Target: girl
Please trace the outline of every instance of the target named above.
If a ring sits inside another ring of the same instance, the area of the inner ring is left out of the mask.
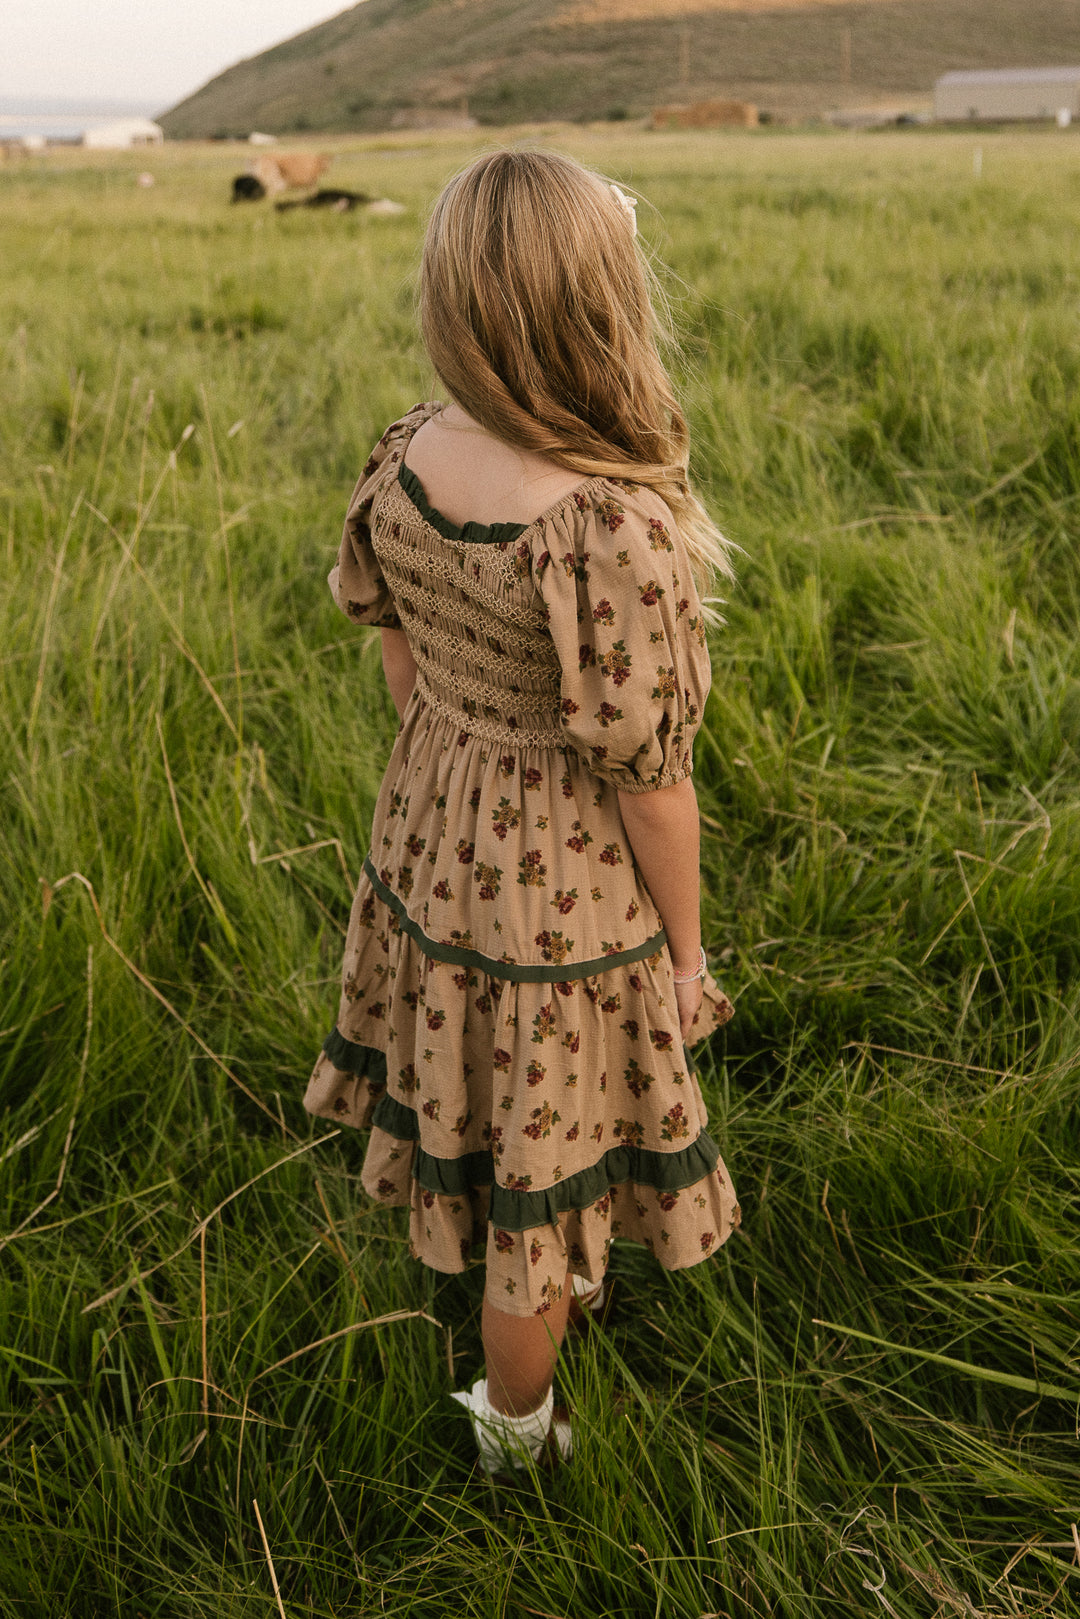
[[[629,197],[569,159],[545,152],[499,151],[476,160],[439,197],[426,232],[420,301],[423,337],[448,402],[419,405],[383,434],[352,497],[331,591],[353,622],[381,627],[384,672],[402,721],[375,810],[371,846],[350,917],[339,1011],[304,1098],[311,1113],[371,1130],[362,1183],[376,1200],[409,1207],[412,1254],[441,1272],[463,1271],[475,1243],[486,1240],[485,1377],[455,1397],[469,1409],[485,1471],[537,1458],[550,1439],[569,1454],[569,1428],[553,1421],[552,1375],[572,1303],[598,1310],[613,1237],[641,1242],[670,1270],[714,1254],[739,1220],[685,1045],[723,1025],[733,1010],[706,970],[699,925],[699,828],[690,754],[711,679],[698,587],[730,571],[723,541],[688,487],[688,430],[655,347],[656,321]]]

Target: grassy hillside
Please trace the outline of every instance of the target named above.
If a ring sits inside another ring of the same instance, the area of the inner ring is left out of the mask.
[[[464,109],[487,124],[532,119],[590,120],[644,114],[654,105],[721,94],[745,97],[779,113],[803,114],[883,96],[925,94],[941,71],[961,67],[1058,64],[1080,60],[1080,8],[1071,0],[864,0],[827,4],[780,0],[775,7],[713,0],[553,0],[368,0],[364,3],[222,74],[161,118],[168,135],[180,138],[243,135],[256,128],[274,132],[375,129]]]
[[[711,1120],[744,1204],[744,1229],[716,1262],[673,1276],[616,1242],[622,1298],[610,1328],[572,1349],[559,1376],[577,1425],[574,1463],[538,1489],[495,1494],[475,1478],[467,1422],[446,1394],[478,1375],[481,1272],[439,1278],[408,1259],[405,1223],[361,1194],[358,1140],[305,1117],[299,1097],[334,1010],[344,925],[395,723],[373,635],[344,621],[325,587],[354,475],[385,424],[433,388],[411,315],[423,210],[479,137],[343,143],[335,173],[409,205],[393,220],[228,207],[229,150],[51,154],[0,170],[0,894],[0,1619],[871,1619],[1080,1619],[1075,1551],[1080,1314],[1080,587],[1075,559],[1080,453],[1080,286],[1075,237],[1080,141],[1056,134],[980,138],[982,179],[973,178],[972,141],[933,134],[715,141],[564,130],[573,150],[643,193],[642,233],[669,261],[687,348],[679,369],[704,497],[743,548],[695,769],[705,826],[705,941],[738,1012],[702,1057]]]

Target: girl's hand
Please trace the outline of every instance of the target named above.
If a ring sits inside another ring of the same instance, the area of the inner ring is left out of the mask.
[[[703,983],[700,978],[687,983],[675,985],[676,1004],[679,1012],[681,1033],[684,1044],[688,1042],[692,1025],[703,1000]]]

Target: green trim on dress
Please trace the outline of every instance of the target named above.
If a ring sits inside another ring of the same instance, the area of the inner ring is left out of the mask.
[[[378,878],[369,856],[364,860],[363,871],[378,897],[398,917],[402,931],[408,934],[430,958],[447,963],[474,967],[497,979],[529,983],[559,983],[596,975],[620,966],[633,963],[659,953],[666,943],[666,933],[663,928],[639,945],[589,960],[556,964],[523,964],[499,960],[467,947],[438,942],[426,935],[418,923],[409,916],[404,902]]]
[[[679,1192],[715,1173],[720,1151],[708,1133],[702,1130],[694,1142],[672,1154],[631,1146],[613,1146],[594,1164],[543,1190],[511,1189],[497,1183],[491,1151],[473,1152],[451,1160],[435,1157],[419,1146],[419,1119],[414,1111],[386,1093],[375,1106],[372,1123],[396,1140],[416,1143],[412,1174],[422,1188],[441,1195],[466,1196],[474,1188],[491,1187],[488,1219],[497,1230],[524,1231],[547,1225],[558,1226],[558,1215],[588,1208],[603,1198],[612,1186],[630,1183],[661,1192]]]
[[[530,524],[506,522],[484,524],[471,520],[461,525],[454,524],[430,504],[420,481],[412,470],[402,461],[399,466],[398,481],[403,491],[426,522],[449,541],[464,543],[513,543],[529,529]]]
[[[348,1040],[335,1025],[323,1044],[323,1051],[334,1068],[358,1078],[366,1078],[374,1089],[387,1084],[387,1059],[383,1051]]]

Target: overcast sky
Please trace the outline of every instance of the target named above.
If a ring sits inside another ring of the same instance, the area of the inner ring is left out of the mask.
[[[20,110],[13,103],[47,99],[142,102],[162,111],[225,68],[348,8],[348,0],[165,0],[16,0],[3,6],[3,44],[0,53],[0,112]]]

